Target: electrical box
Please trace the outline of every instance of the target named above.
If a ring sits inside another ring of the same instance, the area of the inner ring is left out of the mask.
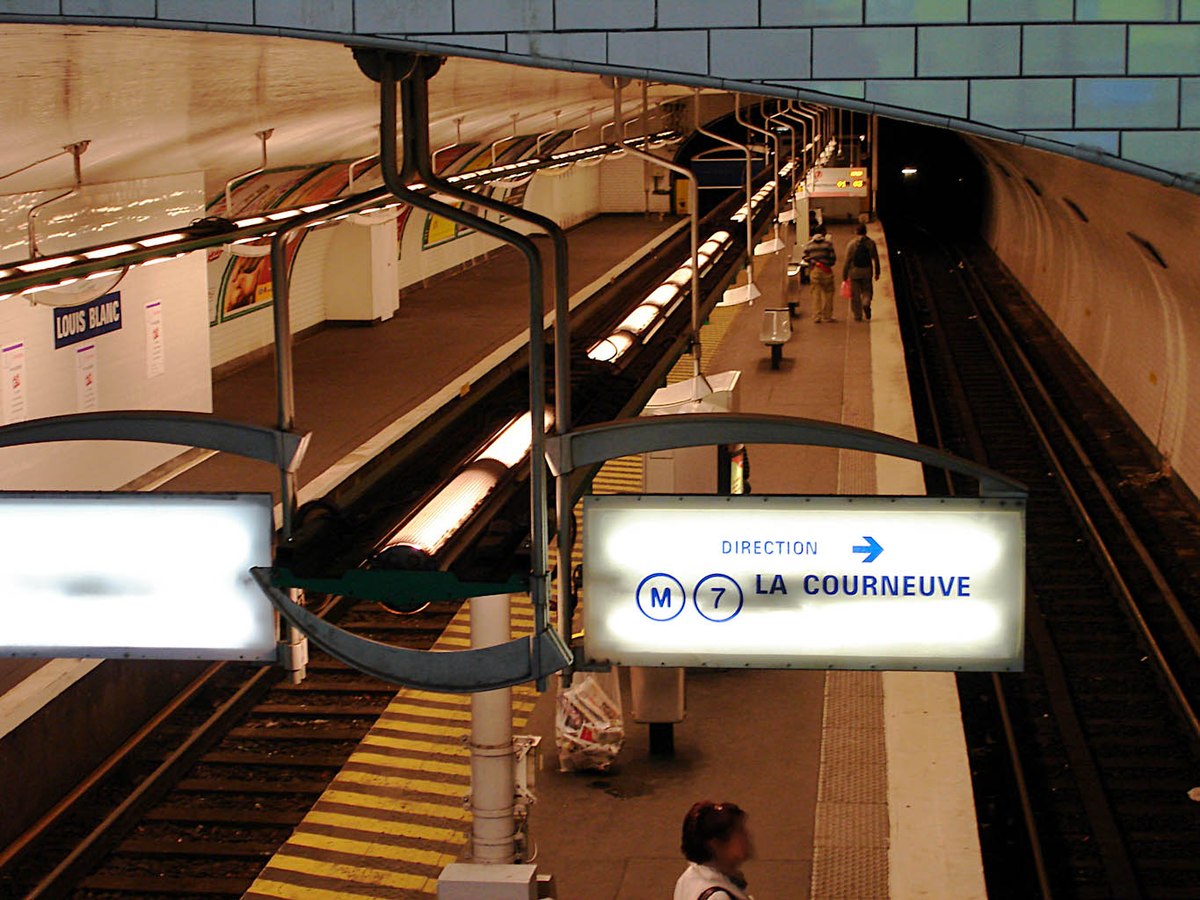
[[[438,880],[437,897],[441,900],[538,900],[539,892],[536,865],[523,865],[452,863],[444,868]]]

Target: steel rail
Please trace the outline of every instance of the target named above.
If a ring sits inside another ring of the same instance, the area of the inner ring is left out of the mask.
[[[1084,810],[1099,847],[1098,852],[1110,883],[1122,898],[1134,899],[1143,896],[1125,840],[1117,823],[1113,807],[1101,777],[1099,764],[1088,742],[1066,674],[1062,659],[1040,609],[1034,609],[1027,618],[1027,629],[1037,648],[1048,696]],[[1078,513],[1080,500],[1058,458],[1022,394],[1018,383],[1002,356],[998,345],[979,316],[974,299],[964,291],[964,296],[976,314],[974,321],[1023,416],[1055,469],[1058,483]],[[969,440],[973,443],[980,438],[973,417],[964,419]],[[1098,538],[1089,516],[1079,520],[1091,537]],[[936,305],[930,302],[929,311],[940,321]],[[912,254],[905,254],[909,261],[920,258]],[[959,378],[956,367],[952,366],[955,379]],[[927,292],[926,297],[932,300],[933,294]],[[952,352],[948,359],[955,360]]]
[[[977,313],[981,312],[979,297],[998,326],[1005,340],[1075,455],[1149,574],[1193,655],[1200,657],[1200,638],[1193,623],[1142,541],[1097,472],[1094,464],[1045,386],[1033,365],[999,312],[994,301],[968,258],[961,254],[965,270],[976,289],[970,303]],[[1200,740],[1200,720],[1188,694],[1181,684],[1143,612],[1142,605],[1128,583],[1107,543],[1103,538],[1045,431],[1034,416],[1032,409],[1001,349],[1000,343],[980,316],[977,321],[1015,392],[1023,411],[1029,418],[1077,512],[1091,533],[1094,543],[1155,661],[1194,740]]]
[[[1009,762],[1014,772],[1015,788],[1040,894],[1043,900],[1052,900],[1053,894],[1028,782],[1026,776],[1003,682],[998,673],[990,673],[991,688],[996,698]],[[913,323],[912,336],[928,418],[934,433],[935,447],[950,453],[933,387],[928,357],[920,342],[921,336],[915,313],[909,309],[909,317]],[[975,419],[975,413],[956,369],[952,365],[948,370],[950,377],[950,391],[974,457],[979,460],[986,460],[987,456]],[[906,255],[903,273],[909,288],[909,297],[920,295],[930,299],[933,295],[923,270],[915,269],[910,257]],[[950,360],[953,356],[936,308],[929,303],[930,315],[940,323],[933,328],[942,358]],[[959,494],[950,470],[938,469],[948,495],[955,496]]]

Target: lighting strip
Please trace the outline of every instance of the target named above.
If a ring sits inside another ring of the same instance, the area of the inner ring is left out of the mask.
[[[690,252],[684,262],[656,287],[619,323],[611,334],[597,342],[588,351],[588,358],[598,362],[615,363],[640,338],[654,325],[670,314],[669,306],[682,297],[684,287],[690,283],[692,275],[691,258]],[[701,275],[708,269],[714,257],[728,247],[733,238],[729,231],[721,230],[712,234],[698,249],[697,259]]]
[[[407,518],[384,542],[379,552],[398,547],[408,547],[430,554],[436,554],[471,517],[499,484],[504,474],[518,465],[528,456],[532,445],[531,413],[527,412],[510,420],[503,429],[421,508]],[[553,415],[548,411],[544,420],[547,430],[553,425]]]
[[[126,269],[174,258],[184,253],[240,241],[255,240],[273,236],[279,222],[319,211],[353,198],[347,197],[258,214],[233,221],[233,229],[223,233],[192,233],[185,229],[149,235],[91,247],[49,257],[41,257],[7,264],[0,271],[0,300],[72,284],[95,271],[115,266]],[[604,159],[623,146],[645,141],[668,141],[678,137],[677,131],[663,131],[654,134],[624,139],[619,145],[602,144],[506,164],[448,177],[447,181],[466,186],[482,185],[513,179],[516,173],[531,173],[541,169],[555,168],[583,159]],[[362,194],[364,205],[377,198],[382,202],[356,211],[364,215],[401,206],[381,188]],[[347,218],[347,214],[311,223],[306,227],[317,227]],[[424,184],[412,184],[411,189],[429,191]]]

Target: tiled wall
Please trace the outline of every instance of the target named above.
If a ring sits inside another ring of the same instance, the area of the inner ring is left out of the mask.
[[[782,95],[805,89],[957,120],[976,130],[994,127],[1101,151],[1118,159],[1193,179],[1200,175],[1200,0],[0,0],[0,19],[28,18],[259,31],[342,40],[353,34],[375,41],[596,71],[614,68],[663,80],[699,84],[736,84]]]

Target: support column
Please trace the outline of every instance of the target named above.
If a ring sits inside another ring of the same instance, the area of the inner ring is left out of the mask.
[[[515,846],[513,738],[511,688],[472,693],[470,746],[471,766],[472,862],[486,864],[506,864],[514,862]],[[510,637],[510,594],[481,596],[470,600],[471,648],[483,648],[507,642]]]

